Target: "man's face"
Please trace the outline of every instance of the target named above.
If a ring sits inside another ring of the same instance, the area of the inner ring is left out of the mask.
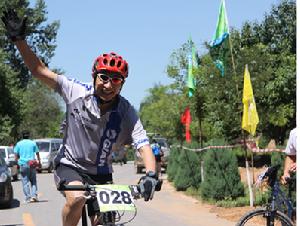
[[[112,72],[108,72],[107,71],[103,72],[100,72],[96,74],[95,87],[95,92],[98,97],[105,101],[109,101],[113,99],[116,95],[118,95],[121,89],[124,82],[122,76]]]

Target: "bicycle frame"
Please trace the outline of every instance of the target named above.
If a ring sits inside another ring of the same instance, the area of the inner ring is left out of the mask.
[[[254,209],[244,214],[237,223],[238,226],[244,225],[248,225],[249,222],[252,226],[256,219],[264,219],[267,226],[274,226],[275,223],[281,222],[281,225],[290,226],[294,225],[292,221],[293,216],[294,212],[293,204],[290,195],[291,187],[289,182],[289,192],[288,196],[280,187],[280,184],[277,177],[277,173],[280,165],[275,165],[277,166],[270,167],[263,173],[259,176],[257,182],[256,180],[256,185],[260,185],[263,180],[267,178],[268,180],[267,182],[271,189],[271,195],[266,206],[261,208]]]
[[[282,211],[280,212],[284,212],[282,206],[283,202],[284,204],[287,208],[287,216],[292,219],[293,210],[293,206],[291,201],[286,195],[280,188],[280,185],[278,181],[275,181],[274,185],[272,188],[272,195],[271,210],[279,209],[278,210]]]

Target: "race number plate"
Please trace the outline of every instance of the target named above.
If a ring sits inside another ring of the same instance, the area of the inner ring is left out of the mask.
[[[135,207],[129,186],[127,185],[117,185],[111,184],[113,185],[98,185],[96,186],[97,198],[100,210],[100,212],[104,212],[116,210],[117,211],[135,211]]]

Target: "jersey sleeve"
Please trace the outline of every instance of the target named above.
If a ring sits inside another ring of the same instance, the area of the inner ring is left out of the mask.
[[[296,135],[297,135],[296,129],[293,129],[290,133],[289,137],[285,151],[286,154],[289,155],[296,155],[296,145],[297,139]]]
[[[88,92],[91,91],[92,87],[90,84],[84,83],[81,82],[75,79],[68,78],[62,75],[58,75],[58,76],[57,80],[58,84],[55,90],[64,100],[66,103],[70,103],[72,102],[79,97],[85,95],[87,91]]]
[[[131,138],[135,149],[139,149],[143,146],[149,144],[149,139],[147,136],[140,119],[139,118],[134,108],[130,108],[128,111],[127,115],[128,117],[128,121],[130,124],[129,126],[130,130]]]

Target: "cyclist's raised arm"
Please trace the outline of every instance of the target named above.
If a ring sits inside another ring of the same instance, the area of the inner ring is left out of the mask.
[[[57,74],[47,68],[43,63],[35,54],[28,45],[26,41],[22,40],[18,41],[16,41],[15,44],[17,47],[23,59],[25,64],[28,68],[34,77],[35,77],[51,88],[55,89],[57,82]]]
[[[26,65],[32,74],[34,76],[52,88],[56,88],[57,78],[57,74],[48,69],[36,55],[27,44],[25,40],[26,25],[27,17],[20,18],[17,14],[13,9],[9,9],[8,11],[4,12],[1,18],[5,26],[8,37],[14,42],[18,49]]]

